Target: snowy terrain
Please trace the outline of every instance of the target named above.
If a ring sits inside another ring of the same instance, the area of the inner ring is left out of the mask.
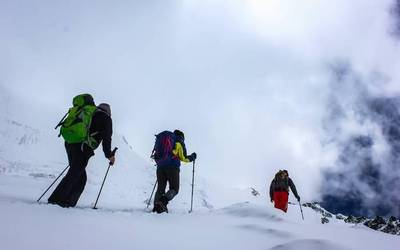
[[[9,250],[18,249],[187,249],[286,249],[307,250],[376,249],[395,250],[400,246],[400,237],[373,231],[362,225],[350,225],[334,219],[328,224],[321,225],[321,216],[310,208],[304,208],[305,221],[302,221],[298,206],[291,205],[287,215],[271,207],[263,189],[260,196],[253,196],[250,189],[240,190],[219,187],[200,178],[196,179],[196,184],[194,213],[189,214],[190,198],[191,164],[182,167],[182,185],[180,194],[170,205],[170,213],[161,215],[149,213],[145,203],[149,196],[154,183],[154,168],[151,163],[138,156],[123,136],[115,135],[113,144],[119,148],[116,166],[111,169],[98,204],[99,210],[91,210],[108,164],[100,149],[88,165],[88,183],[77,208],[62,208],[45,203],[48,193],[39,205],[36,200],[45,189],[65,167],[66,162],[61,139],[57,138],[56,132],[47,133],[5,116],[1,121],[0,132],[0,219],[2,223],[0,234],[1,249]]]
[[[1,174],[0,217],[2,224],[0,239],[3,249],[161,249],[290,249],[302,250],[381,249],[389,250],[399,249],[400,237],[373,231],[363,226],[351,226],[339,222],[322,225],[318,214],[310,209],[304,209],[306,221],[302,221],[297,206],[290,206],[288,214],[284,214],[259,199],[249,197],[250,202],[235,203],[229,206],[208,211],[198,209],[190,215],[184,207],[171,206],[170,213],[161,215],[148,213],[143,203],[135,201],[134,197],[141,195],[140,189],[132,190],[132,196],[124,199],[125,205],[110,184],[106,185],[99,205],[100,209],[94,210],[90,208],[97,191],[93,186],[89,185],[78,208],[64,209],[56,206],[34,203],[35,199],[44,186],[48,185],[48,179],[41,178],[10,176]],[[110,182],[114,176],[110,176]]]
[[[338,217],[325,211],[372,216],[399,216],[400,162],[400,56],[400,0],[342,0],[328,1],[254,0],[118,1],[25,1],[1,0],[0,8],[0,250],[103,250],[161,249],[172,250],[400,250],[400,229],[390,230],[388,222],[365,226],[361,217]],[[100,148],[88,164],[88,182],[76,208],[63,208],[45,203],[55,185],[38,204],[37,199],[67,165],[63,141],[53,128],[71,103],[73,95],[90,92],[98,103],[111,103],[114,122],[113,147],[118,147],[115,166],[111,168],[96,210],[92,208],[109,164]],[[149,157],[155,133],[176,127],[187,134],[188,151],[198,153],[194,194],[194,213],[189,213],[191,193],[192,164],[184,164],[181,169],[181,186],[178,196],[168,205],[170,214],[154,215],[146,205],[155,181],[155,168]],[[267,193],[267,184],[280,168],[288,169],[305,204],[303,221],[297,203],[290,204],[288,214],[273,208]]]

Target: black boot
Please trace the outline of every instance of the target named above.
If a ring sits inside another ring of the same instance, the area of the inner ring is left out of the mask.
[[[166,196],[164,195],[160,197],[159,201],[157,201],[154,205],[153,211],[159,213],[164,213],[164,212],[168,213],[168,207],[167,209],[168,200]]]
[[[160,199],[161,204],[162,202],[162,208],[163,212],[164,212],[168,213],[168,209],[167,206],[169,202],[168,198],[164,195],[164,197],[163,195]]]
[[[155,205],[154,206],[152,212],[154,213],[155,212],[160,213],[161,209],[161,202],[157,202],[153,204]]]
[[[153,212],[157,212],[158,214],[166,212],[168,213],[168,210],[165,204],[160,201],[156,202],[154,205]]]

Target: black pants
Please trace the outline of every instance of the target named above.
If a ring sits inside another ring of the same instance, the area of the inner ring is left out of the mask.
[[[159,199],[164,196],[168,202],[169,201],[171,200],[178,194],[179,190],[179,179],[180,169],[175,167],[162,167],[157,169],[157,179],[158,185],[157,190],[155,196],[154,203],[155,203],[161,200]],[[167,183],[168,183],[169,187],[169,188],[168,192],[165,192]]]
[[[86,184],[87,178],[85,169],[91,156],[94,155],[93,151],[85,145],[82,148],[82,144],[71,144],[65,143],[66,150],[70,167],[65,177],[61,181],[47,201],[50,203],[56,203],[65,206],[69,207],[70,206],[75,207],[83,191]]]

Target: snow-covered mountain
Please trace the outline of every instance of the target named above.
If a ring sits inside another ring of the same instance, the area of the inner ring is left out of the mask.
[[[287,215],[273,208],[264,193],[251,188],[239,189],[223,187],[196,176],[194,213],[189,214],[191,185],[191,165],[182,166],[181,175],[181,189],[179,194],[169,206],[171,213],[160,215],[148,213],[146,202],[150,195],[155,181],[155,169],[152,163],[137,155],[125,137],[116,133],[113,138],[113,145],[119,148],[116,165],[110,171],[98,204],[99,210],[91,210],[108,165],[100,148],[88,165],[88,183],[77,207],[66,209],[51,205],[45,205],[45,201],[51,191],[45,196],[40,204],[35,201],[40,195],[65,167],[67,163],[62,139],[57,137],[57,131],[34,127],[5,113],[0,120],[0,220],[3,226],[0,230],[1,249],[13,250],[18,249],[158,249],[275,249],[318,250],[397,249],[400,244],[400,237],[374,231],[361,224],[348,224],[344,220],[332,216],[327,224],[321,224],[321,211],[316,211],[309,207],[304,207],[305,221],[302,220],[298,205],[290,205]]]
[[[377,249],[394,250],[399,248],[400,237],[374,231],[362,225],[349,224],[334,218],[327,224],[320,224],[320,214],[308,208],[304,208],[304,222],[301,218],[298,206],[291,205],[287,214],[273,208],[261,199],[254,198],[249,202],[236,203],[229,206],[208,211],[202,210],[190,214],[181,209],[172,209],[169,214],[160,215],[149,213],[142,204],[138,206],[127,202],[119,208],[107,203],[105,197],[101,199],[100,209],[94,210],[84,204],[74,208],[64,209],[57,206],[38,204],[24,197],[30,197],[35,194],[34,190],[39,184],[32,178],[17,178],[1,175],[0,216],[3,225],[0,235],[2,249],[71,249],[196,249],[227,249],[240,250],[244,249],[297,250],[370,250]],[[85,190],[92,198],[97,193],[92,190]],[[110,185],[104,191],[109,190]]]
[[[38,184],[35,196],[25,198],[29,200],[35,200],[47,187],[62,171],[68,164],[62,138],[58,138],[58,130],[44,126],[40,128],[32,127],[31,122],[27,119],[21,121],[19,117],[3,112],[0,116],[0,173],[1,177],[32,181]],[[105,206],[120,207],[130,204],[140,206],[149,199],[155,180],[155,167],[153,162],[138,155],[125,137],[114,130],[112,145],[118,148],[115,166],[110,170],[101,200]],[[100,186],[108,166],[108,161],[105,157],[100,146],[96,151],[95,156],[90,159],[87,169],[88,173],[88,182],[79,204],[86,206],[94,202],[94,197],[87,194],[92,192],[96,193]],[[191,191],[191,167],[186,164],[181,172],[181,194],[175,199],[173,204],[178,208],[188,209]],[[211,207],[207,199],[207,193],[204,188],[204,180],[198,177],[196,181],[195,202],[201,207],[207,209]],[[8,107],[15,105],[20,101],[2,91],[0,102],[1,106]],[[42,199],[46,200],[52,189]]]

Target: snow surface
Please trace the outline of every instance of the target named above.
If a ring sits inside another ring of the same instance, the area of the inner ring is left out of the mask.
[[[146,209],[146,203],[154,184],[155,169],[151,162],[138,156],[123,136],[114,134],[113,145],[119,147],[116,165],[110,171],[98,204],[99,210],[91,210],[108,165],[101,150],[96,150],[96,156],[91,159],[88,168],[88,184],[76,208],[63,208],[45,203],[52,189],[43,198],[40,204],[35,201],[65,167],[66,161],[62,139],[57,138],[57,133],[35,128],[9,117],[0,117],[0,199],[0,249],[13,250],[38,249],[42,250],[65,249],[71,250],[90,249],[172,249],[176,250],[217,249],[250,249],[343,250],[347,249],[360,250],[379,249],[383,250],[400,249],[400,237],[373,231],[362,225],[350,225],[334,219],[329,224],[321,225],[320,215],[309,208],[304,208],[305,221],[302,221],[298,205],[291,205],[287,214],[273,208],[266,196],[266,190],[259,190],[262,194],[256,197],[251,194],[251,189],[235,189],[208,182],[201,178],[201,163],[200,158],[197,164],[194,212],[189,214],[192,170],[190,163],[181,167],[181,191],[169,206],[170,213],[161,215],[149,213],[150,209]]]
[[[126,197],[123,204],[110,185],[106,185],[97,210],[90,209],[98,190],[92,188],[85,190],[85,196],[77,208],[61,208],[57,206],[36,203],[35,199],[50,180],[44,178],[24,177],[0,175],[0,220],[2,224],[0,235],[0,241],[3,249],[130,249],[284,249],[309,250],[380,249],[391,250],[398,249],[400,242],[399,237],[373,231],[363,226],[351,226],[339,222],[322,225],[318,214],[308,208],[304,209],[306,221],[302,221],[297,206],[291,206],[287,215],[272,208],[270,204],[264,204],[261,199],[238,203],[226,207],[209,210],[199,209],[189,215],[186,207],[181,207],[171,204],[170,213],[160,215],[149,213],[144,204],[136,201],[130,197]]]

